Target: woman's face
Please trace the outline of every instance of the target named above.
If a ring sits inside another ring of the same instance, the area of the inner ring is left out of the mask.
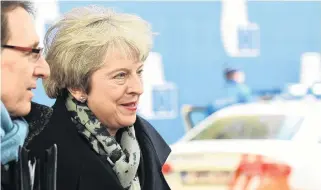
[[[118,55],[114,55],[107,58],[103,67],[95,72],[93,74],[91,78],[91,88],[90,92],[87,96],[87,102],[88,106],[91,110],[102,123],[108,126],[108,128],[115,129],[133,125],[136,119],[136,113],[138,101],[140,96],[143,92],[142,75],[143,63],[133,60],[124,58]]]

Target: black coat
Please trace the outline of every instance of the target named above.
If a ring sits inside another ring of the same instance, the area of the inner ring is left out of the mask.
[[[75,126],[72,122],[63,100],[58,98],[55,104],[51,109],[35,103],[32,106],[32,111],[26,119],[30,124],[30,134],[26,141],[26,147],[31,150],[31,155],[42,159],[44,150],[56,143],[58,148],[57,175],[57,190],[123,190],[117,177],[108,162],[97,154],[91,147],[88,142],[78,132]],[[145,120],[138,116],[134,125],[138,142],[141,148],[142,158],[139,166],[138,173],[140,179],[142,190],[168,190],[170,189],[161,171],[163,165],[171,151],[169,147],[155,129]],[[39,118],[40,114],[43,117]]]

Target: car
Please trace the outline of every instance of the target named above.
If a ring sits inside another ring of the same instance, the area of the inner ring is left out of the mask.
[[[321,181],[319,178],[321,171],[321,101],[314,98],[308,98],[300,100],[276,100],[264,102],[256,102],[245,104],[235,104],[222,109],[216,112],[201,122],[189,131],[179,140],[175,143],[171,145],[172,152],[163,168],[164,176],[173,190],[224,190],[230,189],[237,173],[246,159],[252,158],[253,162],[260,160],[261,166],[269,164],[280,168],[283,166],[289,168],[288,179],[287,185],[292,189],[317,190],[321,189]]]

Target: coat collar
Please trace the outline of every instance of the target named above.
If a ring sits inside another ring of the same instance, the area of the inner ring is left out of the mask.
[[[162,166],[163,166],[172,150],[170,148],[168,145],[156,130],[150,123],[141,117],[139,116],[138,115],[135,124],[134,123],[135,128],[137,128],[139,129],[137,130],[143,133],[142,137],[147,139],[147,142],[151,142],[150,143],[152,146],[152,148],[155,152],[157,157],[161,167]]]
[[[47,106],[43,105],[33,102],[31,102],[31,110],[30,112],[25,118],[29,125],[29,132],[25,141],[25,146],[27,146],[30,141],[36,136],[41,133],[42,130],[46,127],[49,122],[53,112],[53,109]]]

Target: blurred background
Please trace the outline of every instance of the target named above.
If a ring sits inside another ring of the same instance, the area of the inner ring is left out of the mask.
[[[77,1],[47,1],[36,1],[38,12],[36,20],[39,33],[42,39],[47,28],[62,14],[74,8],[93,4],[103,6],[112,7],[119,11],[137,14],[151,23],[154,32],[158,33],[153,49],[146,61],[144,72],[145,91],[140,101],[139,114],[151,122],[168,143],[172,145],[173,153],[164,169],[172,189],[213,189],[226,188],[231,182],[237,167],[242,174],[241,164],[251,156],[263,162],[267,158],[279,166],[284,162],[290,169],[293,175],[297,173],[305,175],[298,178],[292,177],[291,182],[296,189],[321,189],[321,185],[316,178],[321,172],[321,131],[321,102],[321,1],[258,1],[236,0],[188,1],[99,1],[95,2]],[[36,88],[34,101],[51,106],[55,101],[47,98],[42,88]],[[274,189],[286,189],[279,180]],[[286,143],[293,140],[292,144]],[[192,166],[186,169],[186,165]]]

